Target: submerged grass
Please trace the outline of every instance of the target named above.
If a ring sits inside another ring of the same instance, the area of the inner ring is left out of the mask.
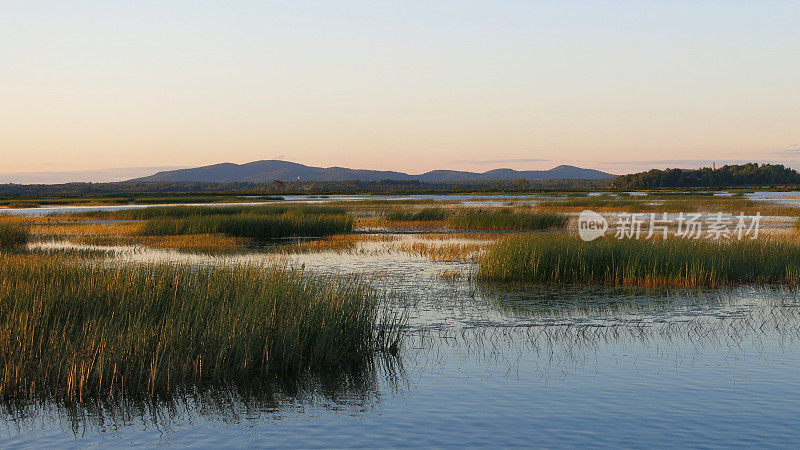
[[[550,212],[536,212],[516,211],[506,208],[493,211],[467,211],[449,218],[447,224],[454,228],[471,229],[508,229],[515,230],[556,229],[565,228],[569,220],[567,215]]]
[[[673,239],[663,240],[622,240],[607,238],[586,242],[573,235],[524,235],[512,237],[498,241],[480,258],[477,276],[481,280],[547,283],[586,283],[620,285],[627,284],[649,286],[713,286],[743,283],[775,283],[796,284],[800,279],[800,244],[787,240],[726,240],[722,241]]]
[[[453,243],[431,242],[409,242],[396,245],[397,250],[413,255],[424,257],[432,261],[472,261],[477,260],[479,255],[489,247],[490,243]]]
[[[173,387],[214,381],[244,379],[269,374],[287,374],[364,364],[379,350],[396,351],[400,332],[399,320],[383,312],[379,296],[357,280],[321,278],[283,268],[246,266],[203,268],[175,265],[105,265],[76,258],[57,258],[34,255],[11,255],[0,259],[0,396],[7,398],[31,398],[41,396],[78,402],[89,396],[111,396],[127,392],[155,394],[168,392]]]

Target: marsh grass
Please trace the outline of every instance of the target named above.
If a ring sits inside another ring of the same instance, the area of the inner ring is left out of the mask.
[[[200,235],[156,236],[121,235],[117,236],[97,235],[69,236],[68,242],[83,245],[105,247],[132,247],[131,251],[136,252],[140,251],[136,247],[141,246],[153,248],[167,249],[212,255],[217,255],[221,253],[232,254],[250,251],[253,244],[251,239],[226,236],[217,234],[204,234]]]
[[[17,215],[4,214],[0,213],[0,223],[11,223],[36,225],[62,223],[74,223],[85,222],[84,218],[72,216],[60,215],[33,216]]]
[[[10,201],[5,205],[9,208],[16,208],[20,209],[31,208],[37,208],[41,206],[40,202],[33,200],[16,200],[14,201]]]
[[[381,298],[356,278],[321,278],[279,267],[232,266],[203,268],[177,265],[106,265],[79,258],[58,258],[35,255],[10,255],[0,259],[0,396],[7,398],[31,398],[40,396],[78,402],[89,396],[110,396],[126,392],[153,395],[170,391],[177,386],[228,380],[251,379],[266,375],[288,376],[305,371],[326,370],[367,364],[377,351],[396,352],[400,337],[401,319],[383,309]]]
[[[145,223],[141,232],[144,236],[220,234],[235,237],[242,237],[260,239],[270,239],[297,236],[313,236],[317,237],[353,231],[353,219],[345,215],[308,215],[289,212],[278,215],[243,214],[237,215],[202,216],[192,216],[180,219],[152,219]]]
[[[447,269],[436,274],[436,278],[448,281],[456,281],[460,280],[464,278],[463,272],[456,270]]]
[[[411,255],[420,256],[432,261],[473,261],[477,260],[478,256],[489,247],[490,243],[458,243],[436,242],[409,242],[396,245],[396,249]]]
[[[362,230],[375,229],[417,230],[428,229],[439,229],[446,228],[446,220],[429,220],[425,221],[419,220],[410,220],[390,221],[384,216],[371,216],[367,217],[357,217],[354,228]]]
[[[141,220],[168,218],[176,219],[181,218],[212,216],[223,216],[248,214],[255,215],[279,215],[290,213],[301,215],[342,215],[346,213],[345,209],[340,207],[313,205],[292,204],[268,205],[242,205],[230,204],[217,206],[192,206],[188,205],[178,206],[161,206],[112,211],[90,211],[74,214],[73,216],[102,219]]]
[[[505,208],[492,211],[466,211],[450,217],[447,222],[452,228],[471,229],[499,229],[522,230],[553,229],[564,229],[569,221],[569,217],[563,214],[548,212],[536,212],[518,211]]]
[[[141,233],[142,224],[134,222],[122,222],[124,223],[104,224],[82,223],[52,224],[46,224],[32,225],[30,228],[30,233],[45,236],[131,236]]]
[[[30,231],[24,226],[12,223],[0,223],[0,250],[9,250],[22,248],[27,244],[30,238]]]
[[[619,285],[627,284],[647,286],[684,286],[688,287],[730,285],[744,283],[770,283],[797,284],[800,279],[800,245],[789,240],[724,240],[720,241],[672,239],[664,240],[622,240],[605,238],[586,243],[575,235],[523,235],[506,238],[495,243],[480,259],[477,274],[479,280],[545,283],[585,283]]]
[[[444,220],[451,215],[451,212],[441,208],[430,207],[432,208],[423,208],[419,210],[404,210],[392,211],[386,214],[386,219],[390,221],[435,221]]]
[[[319,239],[300,240],[276,248],[279,252],[287,254],[297,254],[330,251],[344,253],[353,253],[361,246],[366,243],[384,243],[393,242],[399,239],[397,236],[388,234],[343,234],[339,235],[334,235]]]
[[[323,236],[352,231],[353,221],[343,208],[311,205],[267,205],[263,206],[234,206],[216,207],[178,206],[107,212],[101,215],[118,219],[147,220],[139,233],[145,236],[186,235],[200,235],[219,234],[227,236],[261,239],[268,239],[298,236]]]
[[[694,193],[676,194],[661,193],[644,196],[628,196],[620,194],[616,196],[605,195],[599,196],[571,198],[539,202],[536,206],[541,211],[552,211],[578,212],[584,209],[591,209],[599,211],[652,212],[667,212],[671,213],[688,212],[714,213],[719,212],[734,214],[752,214],[792,216],[800,214],[800,207],[789,205],[785,205],[774,202],[750,199],[740,195],[734,195],[725,197]]]

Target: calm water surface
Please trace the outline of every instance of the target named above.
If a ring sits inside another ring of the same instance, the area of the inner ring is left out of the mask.
[[[795,290],[765,287],[745,287],[723,290],[653,290],[566,286],[562,287],[479,285],[470,278],[475,266],[466,262],[433,262],[399,251],[391,243],[367,242],[352,251],[278,256],[262,251],[218,257],[130,247],[113,247],[112,262],[180,261],[198,264],[262,263],[278,261],[328,275],[358,274],[387,293],[387,301],[408,309],[410,333],[398,359],[376,358],[375,365],[362,373],[332,375],[326,379],[306,379],[290,385],[275,379],[252,386],[221,386],[179,394],[145,403],[115,401],[79,405],[37,404],[5,405],[0,444],[2,448],[127,446],[214,447],[390,447],[471,446],[728,447],[732,446],[793,447],[800,440],[800,301]],[[463,275],[452,282],[438,276],[447,269]],[[423,237],[401,236],[401,242],[410,242]],[[50,243],[41,247],[60,248],[68,244]]]
[[[32,208],[0,208],[0,214],[18,215],[39,217],[47,215],[70,214],[97,211],[115,211],[159,207],[182,206],[214,206],[218,207],[235,206],[252,206],[281,203],[323,203],[347,201],[383,201],[387,202],[413,200],[450,202],[462,204],[466,206],[502,206],[510,202],[526,204],[531,204],[544,199],[560,198],[560,196],[548,195],[479,195],[467,194],[435,195],[332,195],[328,196],[290,195],[281,196],[284,200],[259,200],[257,196],[246,196],[241,199],[250,201],[213,203],[148,204],[126,205],[101,205],[85,206],[77,205],[55,206],[48,206]]]

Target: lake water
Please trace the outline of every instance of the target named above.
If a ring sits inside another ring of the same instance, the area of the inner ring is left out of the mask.
[[[19,215],[37,217],[48,215],[69,214],[97,211],[116,211],[157,207],[180,206],[214,206],[218,207],[235,206],[251,206],[281,203],[327,203],[332,202],[381,201],[392,202],[412,200],[461,203],[466,206],[504,206],[507,202],[524,203],[533,203],[537,200],[559,198],[552,195],[477,195],[469,194],[435,195],[338,195],[322,196],[300,195],[288,195],[282,196],[283,200],[258,200],[257,196],[242,197],[242,202],[208,203],[152,204],[120,205],[102,205],[84,206],[80,205],[50,206],[31,208],[0,208],[0,214]]]
[[[178,206],[239,206],[281,203],[322,203],[352,201],[381,201],[392,202],[413,200],[455,203],[470,207],[501,207],[512,203],[516,205],[533,205],[542,200],[552,201],[567,198],[559,194],[482,195],[468,194],[440,194],[416,195],[333,195],[325,196],[303,195],[282,195],[283,200],[259,200],[259,196],[240,196],[241,202],[235,203],[170,204],[105,205],[85,206],[77,205],[36,207],[36,208],[0,208],[0,214],[32,216],[36,217],[54,214],[67,214],[96,211],[114,211],[155,207]],[[800,191],[784,192],[759,191],[744,194],[747,199],[766,201],[789,205],[800,205]],[[589,192],[586,196],[593,197],[601,195],[619,196],[612,192]],[[646,192],[625,192],[625,194],[632,196],[648,196]],[[722,192],[714,195],[729,196],[734,194]]]
[[[566,286],[511,286],[476,284],[471,278],[472,262],[432,261],[396,249],[397,242],[425,241],[421,236],[402,236],[391,242],[364,242],[356,250],[279,256],[260,251],[217,257],[131,247],[115,247],[111,258],[128,263],[136,261],[176,261],[207,264],[282,262],[327,275],[359,274],[408,311],[410,331],[398,358],[376,358],[375,366],[362,373],[332,375],[326,379],[308,379],[289,385],[278,380],[258,382],[255,386],[224,386],[179,394],[147,403],[99,402],[76,406],[49,404],[5,405],[1,447],[167,446],[174,447],[394,447],[529,446],[666,447],[795,446],[800,438],[800,301],[795,290],[764,287],[742,287],[725,290],[656,290]],[[445,269],[463,276],[449,281],[440,276]]]

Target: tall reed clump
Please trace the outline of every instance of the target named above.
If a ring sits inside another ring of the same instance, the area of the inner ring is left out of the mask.
[[[497,242],[480,258],[477,277],[481,280],[546,283],[587,283],[617,285],[627,284],[649,286],[713,286],[743,283],[779,283],[794,284],[800,282],[800,245],[789,241],[763,239],[757,240],[689,240],[679,239],[657,240],[622,240],[605,238],[586,243],[575,235],[525,235],[512,237]]]
[[[14,223],[0,223],[0,250],[9,250],[21,248],[25,246],[28,243],[30,236],[29,230],[25,227]]]
[[[378,350],[395,351],[400,335],[399,322],[383,308],[380,297],[356,279],[319,278],[280,267],[198,267],[158,265],[107,266],[76,259],[14,255],[0,259],[0,396],[7,398],[27,398],[41,396],[76,401],[95,395],[106,396],[128,393],[152,395],[206,382],[239,381],[265,375],[290,375],[311,370],[355,368],[368,363]]]
[[[411,210],[404,210],[392,211],[386,214],[386,218],[391,221],[434,221],[443,220],[450,216],[450,212],[442,208],[430,207],[432,208],[423,208],[415,211]]]
[[[353,218],[343,214],[336,215],[318,214],[306,214],[290,211],[282,214],[254,214],[246,213],[235,215],[208,215],[192,216],[176,219],[166,218],[152,219],[145,223],[140,234],[149,236],[168,235],[204,234],[223,234],[228,236],[267,239],[300,236],[306,237],[311,236],[317,237],[353,231]]]
[[[448,224],[454,228],[479,229],[503,229],[520,230],[551,229],[564,229],[570,218],[564,214],[548,212],[534,212],[514,211],[507,208],[494,211],[468,211],[448,218]]]

